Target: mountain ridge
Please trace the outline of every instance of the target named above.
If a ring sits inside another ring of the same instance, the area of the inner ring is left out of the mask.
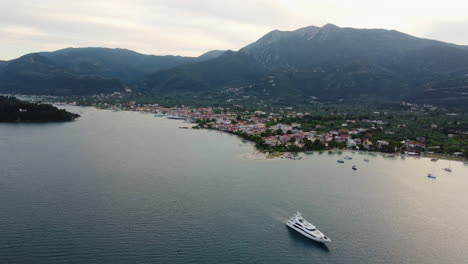
[[[468,73],[468,54],[465,47],[440,41],[418,38],[395,30],[342,28],[332,24],[327,24],[322,27],[309,26],[292,31],[272,30],[254,42],[232,54],[234,56],[249,56],[256,62],[259,73],[256,77],[248,80],[247,75],[242,75],[245,82],[235,84],[243,89],[246,94],[254,95],[261,99],[273,101],[288,98],[293,103],[308,97],[329,100],[364,98],[368,100],[390,100],[394,101],[424,98],[429,95],[424,92],[432,83]],[[157,91],[164,90],[164,80],[154,80],[171,76],[172,83],[177,83],[177,74],[155,75],[150,76],[153,80],[147,83],[160,84],[146,89]],[[184,86],[175,89],[190,91],[189,71],[197,72],[196,65],[190,64],[185,66],[184,75]],[[213,83],[205,90],[220,91],[234,84],[229,80],[223,83]],[[219,67],[214,65],[210,67],[205,64],[203,68],[207,70]],[[210,83],[207,79],[198,79],[197,82]],[[168,71],[176,71],[178,67]]]
[[[36,53],[25,55],[15,60],[9,61],[0,69],[0,93],[37,94],[66,96],[67,95],[90,95],[104,93],[125,92],[126,86],[119,80],[106,78],[94,75],[79,75],[66,70],[54,64],[48,58]]]
[[[68,78],[72,81],[87,83],[80,94],[122,91],[129,87],[150,96],[172,93],[208,93],[228,101],[234,90],[236,94],[268,102],[310,103],[316,100],[379,100],[433,100],[436,93],[438,101],[468,92],[459,87],[456,94],[449,91],[435,93],[432,89],[439,89],[447,84],[463,82],[468,70],[468,47],[440,41],[415,37],[395,30],[377,29],[358,29],[327,24],[321,27],[309,26],[290,31],[273,30],[238,51],[213,50],[197,57],[165,56],[150,56],[123,49],[89,48],[67,49],[46,53],[40,53],[36,63],[21,58],[30,75],[24,80],[17,80],[22,88],[11,86],[14,78],[1,73],[12,68],[11,61],[0,62],[0,89],[5,88],[5,79],[10,82],[9,90],[31,91],[26,79],[32,83],[48,74],[53,77]],[[40,92],[47,94],[64,87],[51,87]],[[13,68],[20,73],[25,70],[20,67]],[[107,89],[92,86],[99,83]],[[93,92],[84,93],[87,88]]]
[[[185,64],[202,61],[219,56],[221,51],[211,53],[202,58],[198,57],[166,56],[146,55],[125,49],[114,49],[90,47],[84,48],[67,48],[51,52],[30,53],[13,60],[0,62],[0,92],[9,93],[56,95],[88,95],[118,92],[125,93],[131,90],[128,86],[134,86],[136,82],[151,73]]]
[[[105,77],[114,78],[119,78],[128,81],[135,81],[150,73],[170,68],[189,63],[196,62],[200,60],[204,60],[204,58],[194,57],[188,57],[168,55],[147,55],[126,49],[113,49],[94,47],[87,47],[85,48],[68,48],[52,52],[41,52],[40,54],[48,58],[55,63],[71,71],[82,74],[90,74],[92,73],[99,74]]]

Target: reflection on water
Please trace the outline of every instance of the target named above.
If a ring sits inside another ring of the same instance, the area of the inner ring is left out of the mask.
[[[329,253],[330,251],[327,245],[323,243],[315,241],[306,237],[286,226],[286,228],[288,232],[289,237],[290,237],[294,244],[301,246],[313,248],[318,249],[324,252]]]

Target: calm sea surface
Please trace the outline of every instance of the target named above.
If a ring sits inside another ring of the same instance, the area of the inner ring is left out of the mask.
[[[342,165],[336,162],[343,154],[316,153],[303,156],[303,160],[249,160],[242,156],[253,152],[253,147],[236,137],[215,131],[179,129],[183,122],[130,112],[113,112],[89,108],[67,107],[83,116],[77,122],[58,124],[0,124],[0,263],[266,263],[468,263],[468,165],[461,162],[451,162],[452,174],[441,170],[448,165],[448,161],[431,162],[427,159],[402,158],[386,158],[380,155],[346,153],[354,158]],[[334,241],[326,247],[306,239],[285,227],[285,221],[298,209],[303,215]],[[438,177],[435,181],[425,176],[434,169]],[[351,165],[357,165],[358,171],[351,171]]]

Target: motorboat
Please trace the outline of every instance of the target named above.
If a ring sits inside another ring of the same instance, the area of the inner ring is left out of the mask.
[[[352,166],[353,171],[354,170],[357,170],[357,167],[356,166]]]
[[[345,162],[341,159],[336,162],[340,163],[344,163]]]
[[[287,226],[308,238],[309,238],[318,242],[327,243],[331,242],[331,239],[326,236],[321,232],[313,225],[309,222],[303,218],[300,212],[298,212],[290,218],[286,223]]]

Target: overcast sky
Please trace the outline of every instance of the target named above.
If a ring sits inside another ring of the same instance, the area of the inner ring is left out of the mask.
[[[435,1],[403,0],[384,1],[372,0],[197,0],[80,0],[76,1],[60,0],[0,0],[0,60],[12,59],[31,52],[40,51],[50,51],[68,47],[95,47],[126,48],[147,54],[163,55],[170,54],[176,55],[197,56],[212,49],[228,49],[237,50],[254,41],[273,29],[291,30],[310,25],[320,26],[330,23],[343,27],[376,28],[394,29],[420,37],[431,38],[459,44],[468,45],[468,0],[454,0]]]

